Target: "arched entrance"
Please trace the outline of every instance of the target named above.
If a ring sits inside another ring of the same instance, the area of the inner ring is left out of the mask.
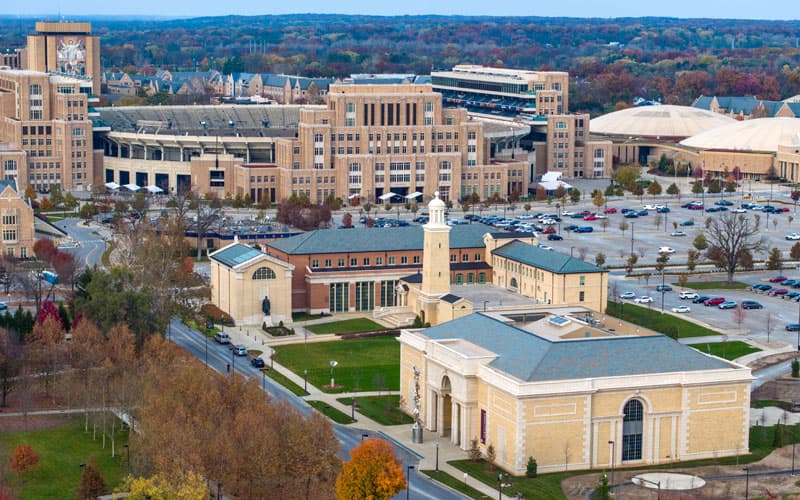
[[[442,416],[439,427],[441,437],[449,437],[451,432],[452,411],[451,384],[448,376],[444,376],[441,385],[441,394]]]
[[[510,283],[510,287],[515,290],[518,288],[518,284],[516,278],[511,278]]]
[[[633,461],[642,459],[643,408],[643,403],[635,398],[626,403],[624,407],[622,454],[622,461]]]

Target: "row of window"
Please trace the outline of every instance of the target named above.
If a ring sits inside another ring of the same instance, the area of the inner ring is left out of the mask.
[[[354,257],[349,259],[349,267],[359,267],[359,259]],[[387,259],[387,265],[397,265],[397,260],[395,256],[389,256]],[[361,261],[363,267],[367,267],[371,265],[371,259],[368,257],[364,257]],[[320,267],[320,263],[319,259],[313,259],[311,263],[311,268],[316,269]],[[345,266],[346,258],[339,258],[337,261],[337,267],[341,268]],[[331,268],[333,261],[332,259],[324,259],[324,268]],[[375,266],[383,266],[383,257],[375,257]],[[408,256],[400,256],[400,265],[408,264]],[[417,255],[418,256],[413,256],[412,262],[419,265],[421,257]]]

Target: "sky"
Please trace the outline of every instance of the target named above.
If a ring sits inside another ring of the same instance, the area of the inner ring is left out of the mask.
[[[90,0],[5,0],[0,8],[0,14],[20,16],[58,16],[119,15],[186,17],[229,15],[254,15],[300,13],[327,13],[389,15],[413,15],[426,14],[519,16],[607,17],[628,17],[659,16],[689,18],[701,17],[751,19],[780,19],[787,20],[800,18],[796,0],[762,0],[758,2],[739,0],[666,0],[656,1],[634,0],[559,0],[555,1],[505,0],[499,2],[488,0],[414,0],[392,1],[358,0],[296,0],[290,1],[266,0],[239,0],[230,3],[218,0],[140,0],[128,1]]]

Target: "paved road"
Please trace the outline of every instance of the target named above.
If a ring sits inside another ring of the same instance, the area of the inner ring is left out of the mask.
[[[171,320],[169,338],[202,362],[207,361],[209,367],[220,373],[226,373],[228,363],[238,373],[246,377],[254,377],[260,379],[265,390],[273,399],[286,402],[303,414],[308,415],[313,409],[301,398],[296,396],[250,365],[247,357],[234,357],[228,348],[212,341],[177,320]],[[412,465],[416,468],[411,475],[409,498],[439,500],[457,500],[465,497],[439,485],[416,471],[420,458],[397,443],[393,442],[396,454],[405,466]],[[363,434],[369,432],[356,427],[333,424],[335,434],[342,446],[340,455],[343,459],[349,457],[349,451],[360,443]],[[405,490],[393,498],[397,500],[402,500],[406,498]]]
[[[61,249],[73,254],[79,267],[102,267],[101,257],[106,248],[106,244],[100,235],[108,230],[104,229],[99,229],[93,226],[89,227],[83,225],[81,220],[76,218],[69,218],[55,223],[55,225],[64,230],[81,245],[78,247]]]

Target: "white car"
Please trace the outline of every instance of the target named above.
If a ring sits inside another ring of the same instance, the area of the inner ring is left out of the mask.
[[[555,225],[557,222],[555,220],[551,219],[541,219],[539,222],[544,225]]]
[[[645,210],[656,210],[657,208],[657,206],[656,205],[648,204],[646,205],[644,205],[643,208]]]
[[[686,236],[686,232],[680,230],[676,230],[671,233],[671,236],[676,236],[674,237],[682,236]]]
[[[786,235],[785,238],[787,240],[800,240],[800,234],[794,233],[794,232]]]
[[[538,245],[539,248],[544,250],[548,250],[552,251],[553,249],[553,247],[547,245],[541,244]]]
[[[672,254],[676,251],[672,248],[667,246],[663,246],[658,248],[658,253],[663,254]]]
[[[599,220],[603,219],[607,219],[608,217],[607,215],[600,213],[595,213],[593,214],[592,214],[595,218]]]
[[[733,213],[746,213],[747,211],[746,209],[742,208],[735,208],[731,209],[732,214]]]
[[[696,292],[684,291],[679,294],[679,298],[683,300],[684,299],[694,299],[698,297],[699,296]]]
[[[620,295],[620,298],[625,299],[632,299],[636,297],[635,293],[631,291],[627,291],[629,292],[625,292]]]
[[[682,306],[673,307],[671,310],[676,313],[689,313],[691,310],[689,306],[684,305]]]
[[[642,297],[638,297],[633,301],[636,303],[642,304],[649,303],[653,303],[654,301],[653,297],[649,296],[640,296]]]

